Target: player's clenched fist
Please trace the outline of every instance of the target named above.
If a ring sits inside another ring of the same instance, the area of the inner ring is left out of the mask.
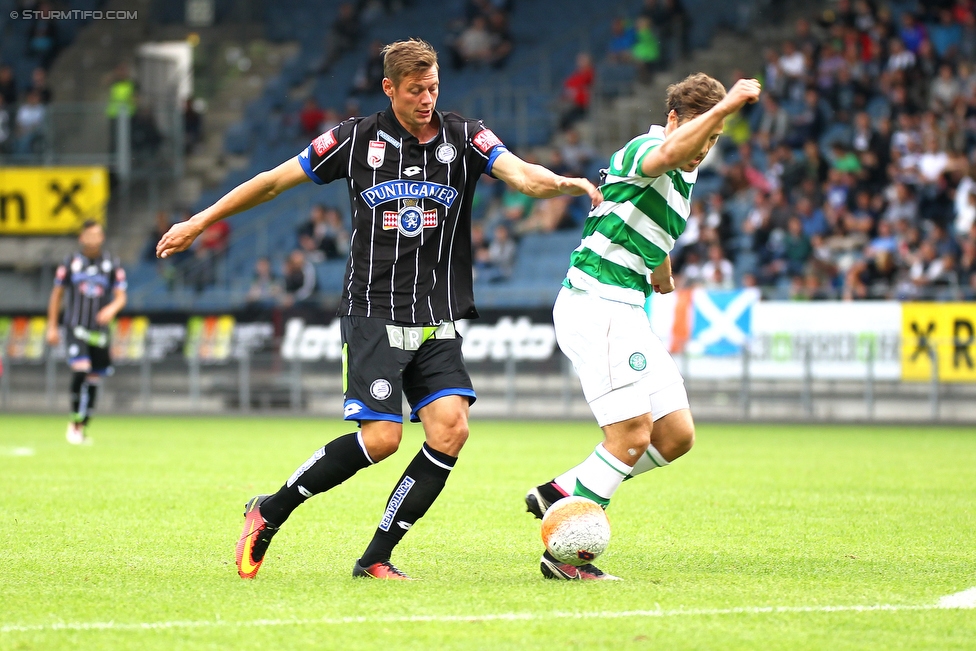
[[[725,98],[720,102],[729,114],[735,113],[747,103],[754,103],[758,101],[761,91],[761,85],[759,81],[755,79],[739,79],[729,90]]]
[[[200,233],[200,229],[192,225],[190,221],[186,221],[174,225],[165,233],[157,245],[156,250],[157,257],[161,258],[165,258],[172,254],[186,250]]]

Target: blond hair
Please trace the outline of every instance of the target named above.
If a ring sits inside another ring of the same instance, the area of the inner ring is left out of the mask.
[[[418,37],[387,44],[382,50],[384,65],[384,76],[389,78],[396,87],[404,78],[418,73],[422,73],[437,65],[437,53],[430,44]]]
[[[666,106],[668,114],[673,110],[677,115],[679,122],[696,117],[708,111],[726,96],[726,91],[724,87],[719,81],[704,73],[695,73],[676,83],[669,86],[666,93]]]

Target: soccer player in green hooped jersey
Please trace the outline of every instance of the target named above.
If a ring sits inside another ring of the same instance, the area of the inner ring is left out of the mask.
[[[590,498],[605,508],[623,480],[668,464],[691,449],[694,439],[694,426],[682,377],[664,345],[652,332],[643,305],[652,292],[668,293],[674,290],[669,253],[686,225],[698,166],[719,138],[726,118],[759,98],[761,87],[755,79],[738,80],[727,93],[720,82],[699,72],[667,88],[667,126],[652,126],[648,132],[633,139],[611,157],[602,191],[604,202],[592,209],[586,221],[580,246],[572,254],[570,267],[553,309],[557,343],[574,364],[586,399],[604,433],[604,440],[582,463],[527,493],[527,510],[540,519],[552,503],[570,494]],[[549,579],[616,579],[589,563],[580,567],[562,564],[545,551],[541,561],[541,572]]]

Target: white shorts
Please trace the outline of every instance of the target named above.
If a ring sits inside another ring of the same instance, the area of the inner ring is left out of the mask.
[[[571,361],[580,379],[584,395],[601,427],[649,413],[655,421],[672,412],[689,407],[687,395],[678,367],[660,340],[651,329],[647,315],[642,307],[605,299],[587,292],[563,287],[558,296],[553,309],[555,331],[558,345]]]

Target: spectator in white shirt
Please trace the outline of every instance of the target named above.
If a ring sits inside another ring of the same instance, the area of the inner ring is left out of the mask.
[[[725,258],[722,248],[719,244],[713,244],[709,247],[708,254],[709,259],[701,266],[701,276],[704,287],[710,289],[734,289],[734,269],[732,264],[729,260]]]
[[[888,71],[904,70],[908,70],[914,67],[916,63],[916,55],[910,50],[906,49],[901,39],[895,38],[890,40],[890,52],[886,67]]]
[[[945,110],[952,107],[956,100],[961,95],[961,82],[955,76],[950,65],[946,64],[942,64],[939,68],[939,72],[937,77],[931,81],[929,89],[930,103],[930,108],[935,111]]]
[[[46,114],[46,108],[42,103],[38,91],[31,91],[27,96],[24,103],[18,108],[15,121],[16,131],[16,138],[15,147],[16,153],[29,154],[33,152],[42,134],[42,129]]]
[[[802,79],[806,73],[806,60],[802,52],[797,49],[795,44],[791,41],[786,41],[783,45],[783,53],[779,59],[779,69],[786,77],[792,80]]]

